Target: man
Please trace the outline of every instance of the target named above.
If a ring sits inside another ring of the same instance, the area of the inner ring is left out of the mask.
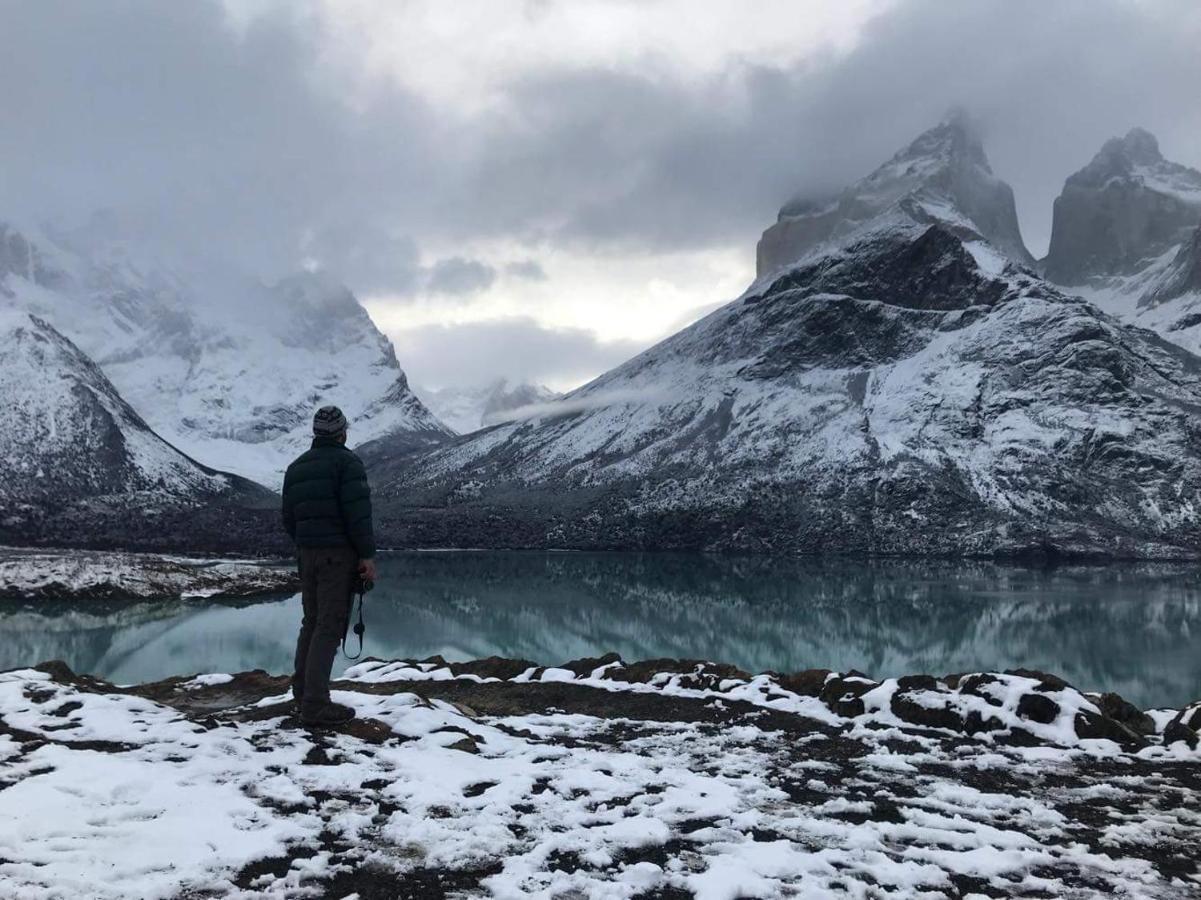
[[[346,447],[348,423],[338,406],[325,406],[314,415],[312,446],[286,469],[283,490],[283,525],[298,548],[303,605],[303,618],[296,649],[293,689],[302,724],[318,727],[338,726],[354,718],[354,709],[330,701],[329,685],[333,661],[346,632],[357,575],[366,580],[375,580],[374,545],[370,491],[362,461]]]

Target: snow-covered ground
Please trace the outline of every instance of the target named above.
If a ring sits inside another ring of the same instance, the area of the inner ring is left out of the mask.
[[[135,553],[41,550],[34,550],[0,547],[0,600],[130,600],[224,596],[251,596],[293,589],[298,583],[294,565],[266,564],[250,560],[196,559]]]
[[[607,657],[546,669],[499,658],[464,664],[369,661],[351,670],[334,694],[361,717],[341,733],[313,733],[298,727],[285,700],[286,680],[253,673],[179,679],[123,690],[50,666],[0,674],[0,894],[6,897],[423,897],[427,896],[932,898],[1095,897],[1182,898],[1201,895],[1196,846],[1201,829],[1201,755],[1195,744],[1201,709],[1143,715],[1111,698],[1089,698],[1049,676],[1013,674],[874,681],[819,671],[753,678],[729,667],[663,660],[628,665]]]

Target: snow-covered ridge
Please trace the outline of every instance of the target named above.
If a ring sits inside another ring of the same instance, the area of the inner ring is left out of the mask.
[[[705,898],[759,895],[932,897],[1131,896],[1180,899],[1201,885],[1194,848],[1199,794],[1191,725],[1179,740],[1127,744],[1069,734],[1057,725],[1065,714],[1092,714],[1101,705],[1044,676],[963,675],[953,691],[1004,725],[965,735],[933,721],[914,725],[928,695],[947,687],[921,678],[876,684],[859,676],[813,673],[753,679],[728,667],[665,660],[636,664],[603,657],[540,670],[496,658],[449,667],[439,660],[367,663],[334,687],[337,700],[355,706],[360,719],[338,734],[299,729],[286,702],[286,680],[253,673],[182,678],[125,689],[73,675],[59,663],[0,674],[0,812],[21,810],[0,818],[0,886],[8,895],[164,898],[197,893],[220,897],[377,895],[403,881],[410,890],[552,897],[566,893],[623,898],[675,892]],[[811,687],[844,708],[836,713]]]
[[[12,308],[0,308],[0,389],[8,426],[0,432],[0,505],[0,539],[10,543],[118,544],[131,536],[142,542],[160,537],[165,545],[186,544],[196,529],[216,526],[227,542],[237,542],[252,523],[234,510],[264,506],[272,495],[264,489],[240,477],[213,470],[186,456],[157,435],[120,395],[98,366],[68,339],[42,319]],[[157,533],[169,517],[177,524],[166,536]]]
[[[353,445],[387,435],[419,447],[448,438],[449,432],[412,393],[392,347],[348,289],[321,273],[301,273],[271,285],[216,269],[184,270],[147,256],[112,236],[83,233],[28,235],[0,225],[0,303],[38,314],[79,345],[102,369],[128,403],[165,439],[205,463],[276,487],[288,462],[308,443],[312,411],[326,403],[338,403],[351,419]]]
[[[1011,187],[994,176],[981,143],[967,119],[959,113],[927,131],[870,174],[831,199],[796,199],[782,207],[778,221],[764,232],[757,249],[757,274],[761,278],[778,272],[825,243],[843,241],[857,229],[899,205],[922,209],[928,218],[956,230],[971,231],[991,243],[1006,257],[1025,266],[1034,263],[1022,240]]]

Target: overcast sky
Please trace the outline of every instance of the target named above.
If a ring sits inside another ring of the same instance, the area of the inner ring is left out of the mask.
[[[981,121],[994,170],[1014,186],[1025,237],[1036,256],[1046,252],[1053,199],[1066,176],[1086,162],[1105,139],[1139,124],[1154,131],[1168,157],[1201,168],[1201,2],[1114,0],[972,2],[739,0],[187,0],[0,0],[0,220],[76,222],[106,208],[175,253],[229,263],[272,279],[304,265],[328,268],[349,284],[392,338],[413,382],[435,387],[510,375],[567,387],[597,373],[742,290],[753,276],[754,242],[791,194],[833,189],[866,173],[957,104]]]

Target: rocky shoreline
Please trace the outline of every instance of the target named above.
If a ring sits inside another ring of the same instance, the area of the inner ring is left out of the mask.
[[[79,889],[94,897],[314,897],[565,896],[734,898],[739,896],[1018,897],[1201,897],[1196,841],[1201,831],[1201,701],[1178,710],[1140,710],[1115,695],[1085,695],[1051,674],[1020,671],[884,679],[821,670],[753,676],[728,665],[682,660],[623,661],[613,655],[545,668],[520,659],[363,661],[335,685],[337,699],[355,706],[360,718],[344,731],[318,734],[297,726],[284,679],[261,672],[181,678],[124,688],[73,673],[60,662],[0,674],[0,883],[5,895],[50,896]]]
[[[197,599],[210,597],[241,598],[298,590],[299,582],[293,563],[241,559],[195,558],[141,553],[74,550],[52,550],[0,547],[0,602],[81,601],[91,602]]]

